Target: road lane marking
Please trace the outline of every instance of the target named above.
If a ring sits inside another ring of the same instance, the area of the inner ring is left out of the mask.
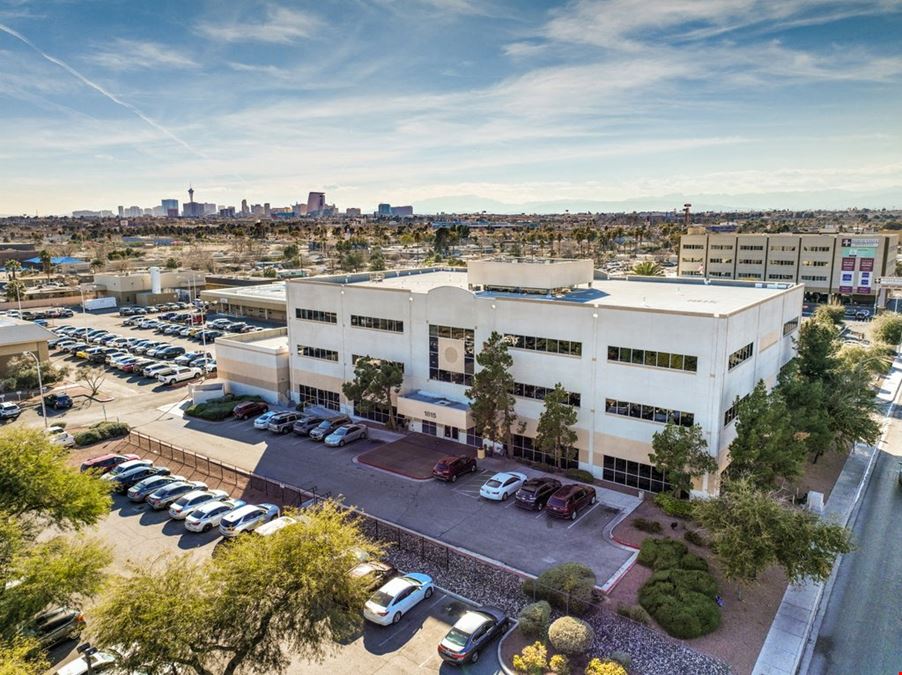
[[[576,525],[584,520],[587,515],[600,505],[600,502],[596,502],[590,509],[586,511],[580,516],[572,524],[567,527],[567,529],[570,529]]]

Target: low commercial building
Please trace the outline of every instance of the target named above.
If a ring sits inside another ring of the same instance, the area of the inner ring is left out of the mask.
[[[119,306],[128,305],[139,305],[144,306],[173,301],[190,295],[194,297],[205,285],[205,272],[191,270],[173,271],[162,271],[158,268],[151,268],[146,271],[139,271],[120,273],[99,273],[94,275],[93,285],[98,297],[115,297]]]
[[[314,277],[287,282],[291,399],[352,413],[355,405],[342,395],[342,383],[353,379],[354,361],[362,355],[401,363],[405,381],[394,405],[411,429],[469,445],[484,445],[473,424],[466,392],[473,380],[478,350],[494,330],[510,338],[518,421],[510,453],[532,462],[551,460],[534,446],[545,393],[561,382],[577,412],[575,453],[566,465],[586,469],[599,478],[648,491],[667,489],[666,479],[650,465],[651,439],[669,421],[686,426],[701,425],[709,450],[723,469],[728,461],[726,449],[735,436],[736,399],[747,395],[760,379],[773,386],[780,368],[792,358],[802,305],[803,287],[795,284],[660,278],[608,279],[593,270],[591,261],[471,261],[466,268],[437,268]],[[710,494],[719,490],[716,474],[699,480],[697,491]],[[384,422],[389,411],[376,409],[365,416]]]
[[[0,321],[0,377],[5,376],[7,372],[9,361],[27,352],[33,352],[43,363],[49,359],[48,340],[56,337],[54,333],[32,322],[1,316]]]
[[[217,367],[217,377],[225,383],[226,392],[236,395],[258,395],[273,404],[286,404],[290,399],[289,354],[287,328],[277,328],[258,332],[245,334],[234,334],[218,339],[215,344]]]
[[[275,282],[260,285],[225,287],[209,290],[204,290],[200,295],[201,299],[212,302],[212,310],[234,316],[247,317],[271,322],[284,324],[286,320],[286,289],[285,282]]]
[[[857,302],[872,304],[879,291],[878,278],[894,275],[899,241],[897,234],[747,234],[698,232],[681,236],[678,270],[679,276],[697,276],[715,279],[739,279],[803,284],[809,299],[820,301],[836,298]]]

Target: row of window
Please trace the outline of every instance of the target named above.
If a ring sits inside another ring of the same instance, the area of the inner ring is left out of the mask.
[[[613,346],[608,346],[607,355],[608,360],[625,363],[693,372],[697,371],[698,358],[695,356],[669,353],[659,351],[636,349]]]
[[[799,326],[800,317],[796,317],[784,323],[783,328],[783,335],[785,336],[795,331]]]
[[[530,437],[522,435],[514,434],[512,437],[512,453],[514,457],[518,457],[528,461],[545,464],[553,466],[556,464],[554,455],[535,448],[534,439]],[[561,468],[570,469],[578,468],[578,449],[571,447],[563,450],[561,454],[560,463]]]
[[[712,250],[733,250],[733,244],[712,244],[709,248]]]
[[[702,244],[685,244],[681,247],[685,250],[699,250],[704,249],[704,245]]]
[[[733,352],[728,358],[728,369],[732,369],[750,358],[753,353],[753,343],[751,343]]]
[[[744,259],[739,259],[737,264],[746,265],[758,265],[763,264],[763,260],[759,259],[752,259],[746,258]]]
[[[672,486],[667,482],[665,475],[650,465],[606,455],[603,459],[603,479],[612,482],[643,490],[649,492],[662,492],[672,490]]]
[[[823,267],[828,265],[829,261],[810,260],[801,261],[803,266],[816,267]]]
[[[337,351],[316,347],[301,345],[297,345],[297,352],[299,356],[324,360],[335,362],[339,361],[339,355]]]
[[[740,245],[739,248],[740,250],[755,251],[764,251],[764,245]]]
[[[340,406],[340,402],[339,393],[303,385],[299,385],[300,403],[307,405],[314,405],[338,411]]]
[[[335,324],[337,323],[337,315],[335,312],[331,312],[319,310],[300,308],[296,308],[295,311],[296,318],[304,320]]]
[[[824,275],[803,275],[800,277],[802,281],[819,281],[826,282],[828,277]]]
[[[733,259],[731,258],[709,258],[709,264],[733,264]]]
[[[796,246],[792,245],[770,245],[770,251],[785,251],[792,252],[796,251]]]
[[[794,266],[797,262],[794,260],[769,260],[769,265],[774,266],[772,265],[781,266]]]
[[[351,315],[351,326],[356,327],[402,333],[404,329],[404,321],[357,315]]]
[[[789,274],[777,274],[771,273],[767,275],[769,280],[793,280],[795,275]]]
[[[538,400],[544,400],[547,394],[553,391],[553,387],[546,387],[515,382],[513,396]],[[573,407],[580,407],[581,401],[581,395],[578,393],[568,392],[569,400],[566,402]]]
[[[605,404],[605,413],[629,417],[664,424],[671,422],[677,425],[691,427],[694,423],[694,414],[686,412],[630,402],[606,399]]]
[[[830,252],[832,247],[827,246],[803,246],[803,251],[816,252]]]
[[[748,393],[744,396],[736,399],[736,401],[724,412],[724,426],[726,426],[736,419],[738,415],[740,404],[748,398]]]
[[[379,359],[375,357],[368,355],[364,355],[352,354],[352,366],[356,366],[357,361],[362,358],[367,358],[378,361],[383,362],[387,362],[392,364],[400,369],[403,374],[405,366],[403,362],[391,361],[384,359]]]
[[[508,334],[505,337],[511,341],[510,346],[514,348],[571,356],[581,357],[582,353],[582,343],[578,341]]]
[[[433,380],[471,386],[475,369],[475,334],[473,329],[430,324],[429,329],[429,378]],[[463,363],[455,363],[455,370],[440,368],[439,343],[439,338],[446,338],[460,341],[463,345]]]

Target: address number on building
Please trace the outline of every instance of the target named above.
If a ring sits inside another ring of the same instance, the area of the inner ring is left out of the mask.
[[[433,419],[437,418],[437,414],[434,412],[428,411],[424,411],[424,417],[433,418]]]

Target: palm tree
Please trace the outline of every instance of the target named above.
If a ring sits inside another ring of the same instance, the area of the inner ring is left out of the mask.
[[[21,264],[18,260],[10,259],[5,263],[5,268],[11,280],[15,280],[18,271],[21,270]]]
[[[51,274],[52,268],[52,258],[49,252],[45,248],[39,252],[40,261],[44,272],[47,274],[49,280]]]
[[[632,268],[631,273],[637,276],[664,276],[663,268],[657,263],[652,261],[643,261],[635,264]]]

